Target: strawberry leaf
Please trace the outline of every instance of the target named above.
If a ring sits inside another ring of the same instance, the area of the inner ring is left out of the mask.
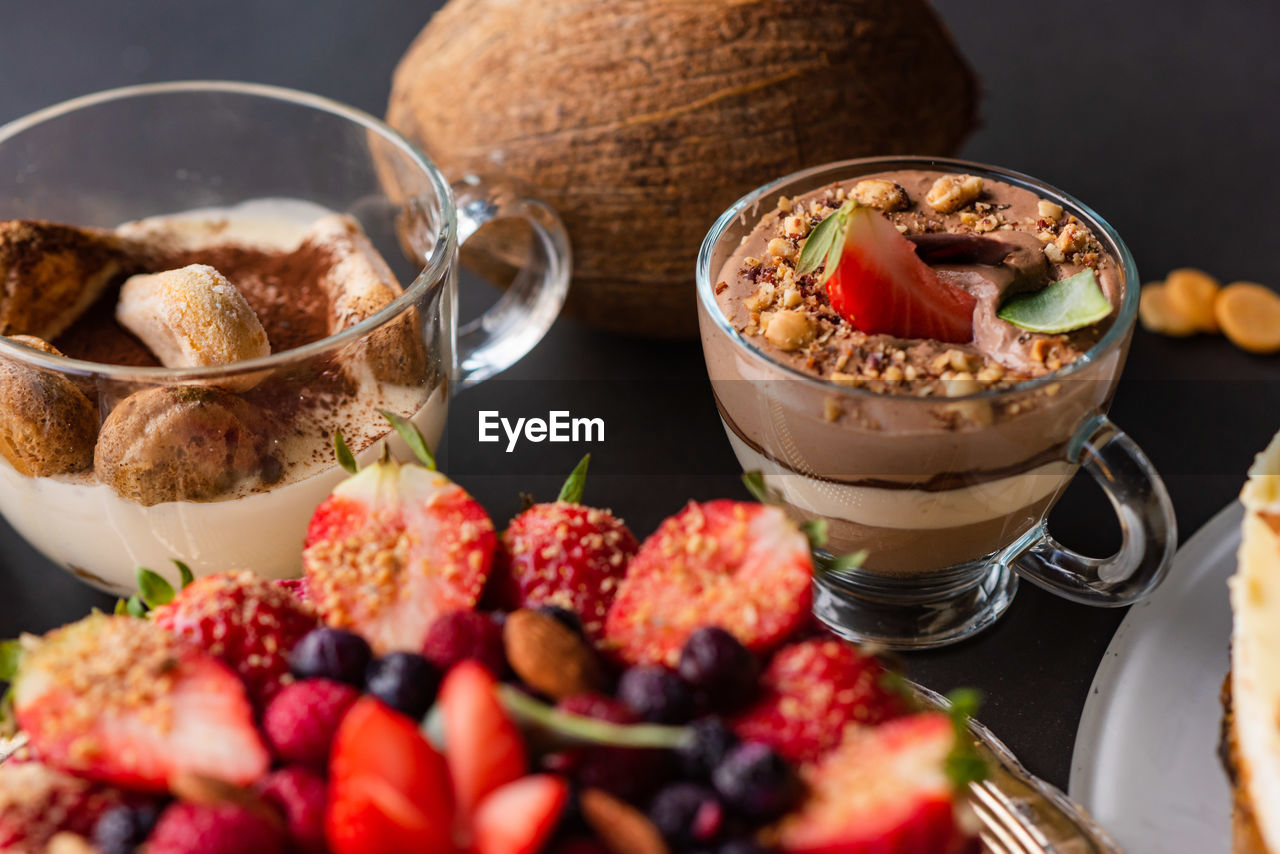
[[[150,608],[155,608],[170,603],[175,595],[174,589],[168,581],[156,573],[140,566],[137,570],[137,580],[140,600]]]
[[[584,456],[571,473],[563,485],[558,496],[558,501],[576,504],[581,503],[585,487],[585,481],[590,459],[589,453]]]
[[[127,615],[129,614],[128,605],[128,600],[124,599],[117,599],[113,612],[115,616]]]
[[[194,577],[192,571],[187,564],[182,561],[174,558],[172,561],[178,569],[180,577],[180,589],[184,589],[194,581]]]
[[[825,572],[834,572],[845,571],[859,568],[864,564],[868,554],[867,549],[862,549],[855,552],[843,555],[826,557],[819,556],[818,560],[819,568]]]
[[[982,701],[982,694],[975,689],[961,688],[947,694],[948,710],[955,736],[955,743],[945,762],[945,771],[955,790],[962,790],[972,783],[979,782],[988,776],[987,764],[978,751],[968,725],[970,720],[976,713]]]
[[[336,460],[342,469],[353,475],[360,471],[359,465],[346,442],[340,429],[334,429],[333,442]]]
[[[415,425],[407,419],[387,410],[380,410],[382,414],[406,443],[423,466],[432,471],[437,470],[437,465],[424,437]]]
[[[126,607],[126,611],[128,615],[138,618],[144,618],[148,609],[138,595],[133,595],[127,600]]]
[[[821,285],[834,271],[845,241],[848,214],[857,204],[850,198],[839,208],[820,222],[810,233],[801,248],[796,268],[796,274],[801,276],[810,274],[820,267],[824,267],[824,272],[818,284]]]
[[[747,491],[758,501],[763,504],[776,505],[781,504],[781,496],[765,484],[763,474],[757,470],[745,472],[742,476],[742,482]]]
[[[23,652],[20,640],[15,639],[0,641],[0,681],[7,682],[12,682],[18,671]]]
[[[637,748],[673,749],[688,744],[693,733],[686,727],[651,724],[618,724],[567,712],[554,708],[509,685],[501,684],[497,688],[499,700],[513,719],[526,725],[531,725],[571,743],[585,743]]]
[[[820,518],[813,518],[801,524],[800,528],[809,541],[811,549],[818,549],[823,548],[826,544],[828,536],[828,524],[826,519]]]

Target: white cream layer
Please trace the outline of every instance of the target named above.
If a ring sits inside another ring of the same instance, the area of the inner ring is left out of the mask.
[[[797,474],[758,453],[726,427],[726,433],[744,470],[760,470],[769,487],[778,491],[788,503],[822,517],[845,520],[862,525],[898,529],[939,529],[978,523],[1000,518],[1048,497],[1065,485],[1077,467],[1067,462],[1051,462],[1024,473],[951,490],[931,491],[912,489],[889,489],[833,483]]]
[[[1280,433],[1257,458],[1240,497],[1246,508],[1236,574],[1229,583],[1234,617],[1232,649],[1232,700],[1241,778],[1253,808],[1259,829],[1268,850],[1280,852],[1280,538],[1260,516],[1261,512],[1280,513]]]

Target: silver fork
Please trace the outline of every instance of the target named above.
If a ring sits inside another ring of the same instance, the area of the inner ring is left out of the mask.
[[[1022,821],[1015,805],[1007,796],[991,783],[983,781],[970,784],[971,804],[981,824],[980,837],[990,854],[1050,854],[1055,850],[1051,842],[1038,830]]]

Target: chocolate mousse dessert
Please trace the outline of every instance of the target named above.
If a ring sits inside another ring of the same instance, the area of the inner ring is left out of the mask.
[[[866,570],[910,576],[974,561],[1002,548],[1039,522],[1076,468],[1066,461],[1066,442],[1089,410],[1109,399],[1114,377],[1102,370],[1055,382],[1030,383],[1078,362],[1110,329],[1125,289],[1123,270],[1096,234],[1058,203],[1020,186],[968,174],[916,169],[862,175],[792,198],[783,197],[746,232],[713,281],[716,305],[738,338],[703,324],[704,346],[719,408],[731,441],[745,467],[761,469],[796,517],[827,519],[833,553],[867,549]]]
[[[341,348],[327,348],[254,368],[177,381],[113,374],[111,368],[219,368],[287,352],[321,341],[374,315],[401,295],[402,287],[355,219],[293,200],[259,200],[232,207],[148,218],[105,231],[34,221],[0,223],[0,331],[11,343],[104,366],[101,373],[57,369],[0,352],[0,510],[46,553],[64,553],[67,541],[111,542],[125,551],[113,576],[88,578],[102,587],[130,589],[134,565],[178,558],[195,564],[214,555],[232,527],[246,537],[243,562],[271,575],[296,571],[296,559],[277,567],[275,553],[295,552],[311,509],[333,484],[310,482],[335,470],[333,439],[338,432],[357,455],[389,432],[384,410],[411,420],[434,442],[442,427],[445,366],[430,364],[417,308],[411,308]],[[297,542],[249,556],[256,538],[267,544],[271,528],[297,526]]]

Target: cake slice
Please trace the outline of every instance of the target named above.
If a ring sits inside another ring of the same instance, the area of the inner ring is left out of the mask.
[[[1224,756],[1234,788],[1233,849],[1237,854],[1277,854],[1280,850],[1280,433],[1256,459],[1241,495],[1245,513],[1236,574],[1229,583],[1234,618],[1231,656],[1232,670],[1223,692],[1227,712],[1224,721]]]

